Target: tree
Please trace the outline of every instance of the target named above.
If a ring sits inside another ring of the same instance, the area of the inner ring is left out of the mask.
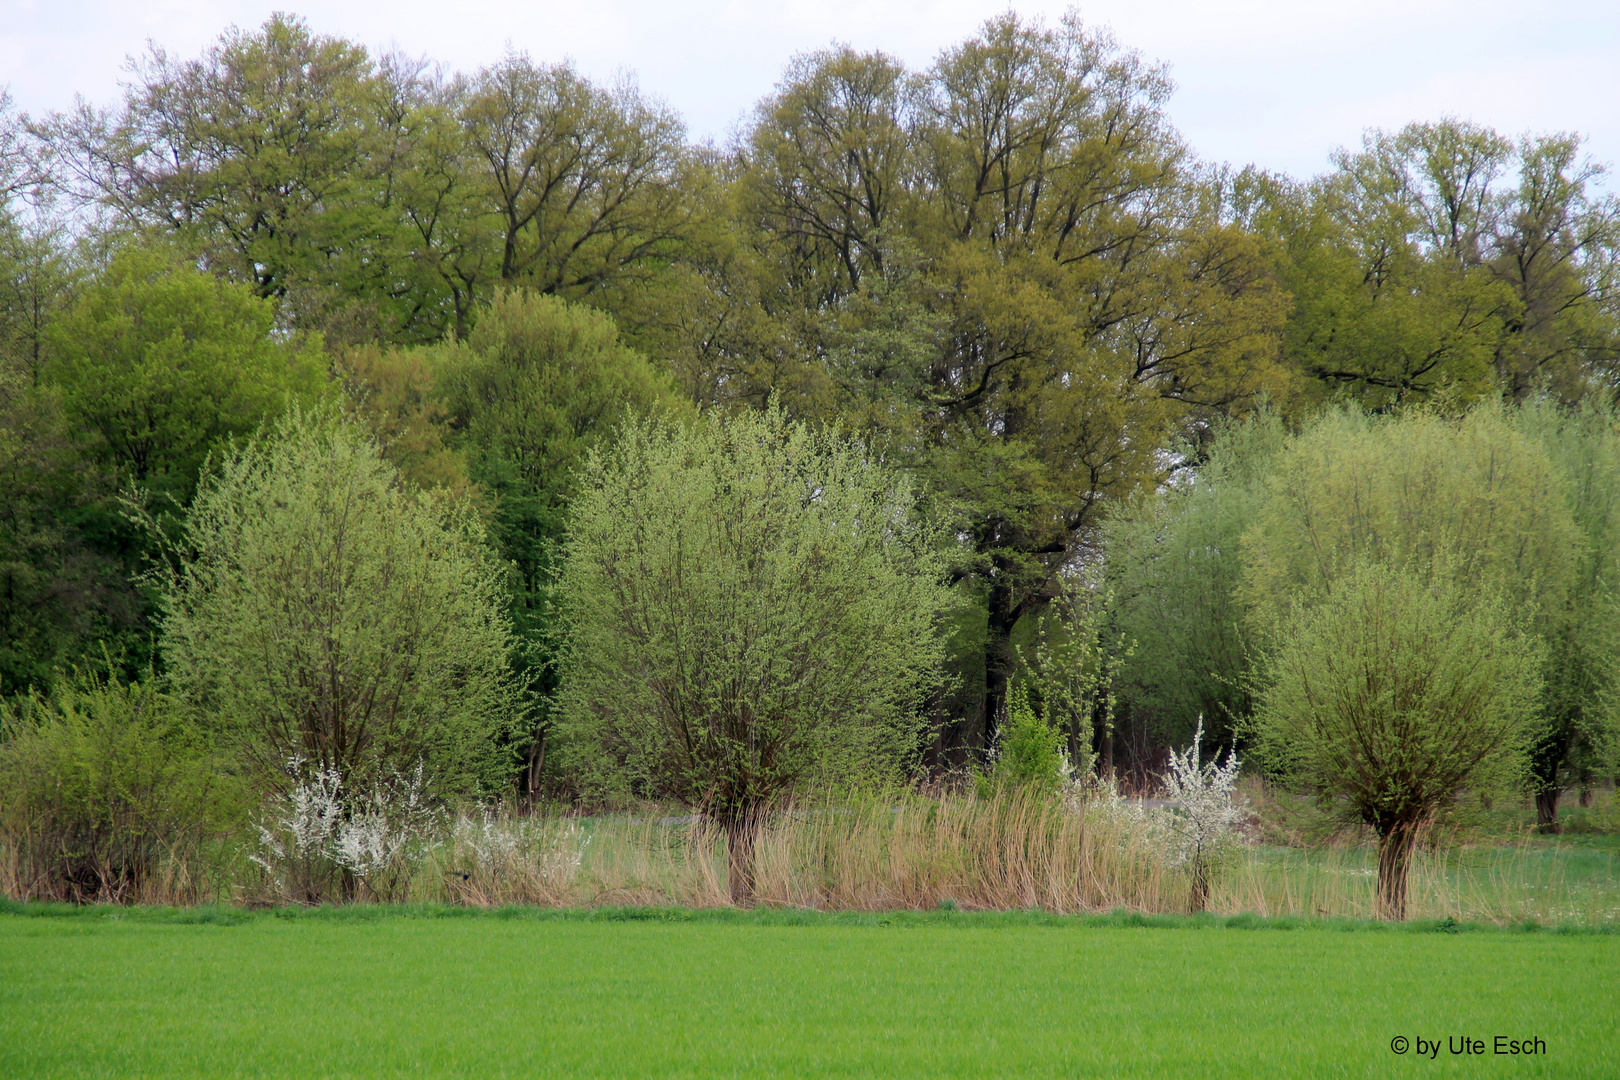
[[[802,57],[755,118],[743,193],[777,282],[760,290],[763,304],[831,376],[837,391],[825,400],[870,424],[876,437],[919,468],[974,549],[957,570],[983,597],[986,619],[978,713],[958,734],[981,751],[991,747],[1013,667],[1011,636],[1020,619],[1040,611],[1093,540],[1105,509],[1158,478],[1162,441],[1223,413],[1250,409],[1266,387],[1282,388],[1276,345],[1285,309],[1259,245],[1228,221],[1197,175],[1162,109],[1171,87],[1164,73],[1068,14],[1056,27],[1003,14],[912,78],[886,57],[839,50]]]
[[[460,108],[463,137],[477,162],[486,206],[498,223],[500,280],[544,292],[578,296],[593,291],[666,252],[680,236],[684,217],[679,188],[685,154],[683,125],[671,111],[644,99],[628,82],[611,91],[594,86],[567,64],[539,67],[524,54],[512,54],[473,77]]]
[[[466,474],[492,503],[489,538],[514,571],[511,614],[523,649],[518,672],[538,697],[555,688],[550,668],[547,599],[578,470],[590,449],[607,444],[628,414],[681,413],[681,405],[665,377],[644,356],[622,344],[612,319],[597,310],[524,290],[499,293],[468,339],[421,352],[432,366],[435,400],[443,410],[445,443],[465,461]],[[542,709],[527,740],[526,791],[538,792],[545,764],[547,721]]]
[[[1564,135],[1533,136],[1516,144],[1485,127],[1449,119],[1366,134],[1359,152],[1338,151],[1332,173],[1305,184],[1249,171],[1237,178],[1233,192],[1240,220],[1267,238],[1280,277],[1295,298],[1288,325],[1288,355],[1321,393],[1350,396],[1375,409],[1428,400],[1439,394],[1460,403],[1499,393],[1519,402],[1545,390],[1570,403],[1598,386],[1611,386],[1618,347],[1614,271],[1620,209],[1591,189],[1602,168],[1579,158],[1579,139]],[[1516,173],[1516,188],[1503,181]]]
[[[310,404],[321,394],[326,362],[317,342],[289,343],[273,335],[274,307],[244,286],[230,284],[185,264],[159,248],[128,248],[118,253],[100,277],[48,327],[45,380],[59,392],[66,419],[95,440],[93,453],[110,472],[179,506],[187,502],[205,456],[222,439],[246,434],[293,403]]]
[[[1125,704],[1162,740],[1178,744],[1202,722],[1220,742],[1232,742],[1252,711],[1252,658],[1255,642],[1242,597],[1244,570],[1243,534],[1256,523],[1266,492],[1266,482],[1287,433],[1276,413],[1268,413],[1217,428],[1202,459],[1193,461],[1167,486],[1146,496],[1104,524],[1105,578],[1114,595],[1118,634],[1134,646],[1119,672]]]
[[[1620,597],[1614,577],[1614,554],[1620,543],[1620,436],[1613,413],[1592,403],[1574,412],[1543,400],[1526,403],[1515,415],[1518,427],[1545,449],[1560,477],[1559,489],[1581,537],[1566,594],[1550,596],[1545,635],[1546,653],[1545,684],[1530,761],[1531,788],[1536,804],[1538,824],[1543,832],[1558,832],[1557,807],[1561,793],[1572,785],[1586,787],[1612,758],[1620,730],[1620,703],[1615,697],[1617,682],[1616,656],[1620,653]]]
[[[507,664],[510,632],[497,568],[488,560],[482,526],[469,510],[436,494],[409,490],[362,432],[325,414],[294,413],[259,440],[230,452],[204,482],[186,519],[180,567],[165,585],[162,647],[178,689],[235,740],[263,776],[284,779],[286,760],[298,756],[317,769],[334,769],[350,784],[363,784],[424,762],[440,791],[499,786],[510,775],[495,746],[514,709]]]
[[[60,161],[109,209],[131,223],[163,227],[195,240],[229,273],[263,296],[281,296],[327,254],[353,258],[354,223],[342,219],[362,211],[364,186],[376,162],[375,67],[364,49],[339,39],[316,35],[298,18],[276,14],[254,33],[232,28],[197,60],[180,61],[157,47],[137,67],[122,110],[115,116],[83,109],[75,116],[52,118],[38,129],[54,145]]]
[[[910,195],[907,189],[916,156],[909,134],[910,77],[900,62],[882,53],[860,54],[846,47],[795,57],[773,95],[760,104],[750,137],[750,171],[744,180],[747,210],[757,217],[795,289],[828,303],[858,288],[868,267],[881,270],[889,231],[897,232]]]
[[[1607,170],[1582,157],[1579,136],[1560,133],[1525,137],[1516,148],[1518,186],[1508,200],[1494,239],[1490,267],[1497,279],[1511,288],[1516,300],[1494,359],[1503,392],[1522,402],[1537,392],[1548,391],[1570,404],[1599,387],[1614,391],[1620,354],[1620,198],[1593,191]]]
[[[1270,666],[1272,677],[1254,721],[1259,747],[1273,773],[1332,799],[1337,797],[1379,836],[1378,902],[1386,918],[1405,919],[1410,859],[1419,828],[1452,800],[1459,788],[1517,783],[1539,687],[1537,648],[1500,594],[1479,594],[1453,579],[1360,559],[1332,581],[1324,595],[1293,610]]]
[[[1189,867],[1191,912],[1205,911],[1213,879],[1224,853],[1234,841],[1234,828],[1247,817],[1243,807],[1234,803],[1233,794],[1241,764],[1231,749],[1222,765],[1218,753],[1207,763],[1200,762],[1203,729],[1201,721],[1195,727],[1191,744],[1184,752],[1169,751],[1169,769],[1162,777],[1164,796],[1172,805],[1163,818],[1167,833],[1165,846],[1172,861]]]
[[[573,509],[559,596],[567,630],[559,708],[560,737],[587,788],[686,801],[716,818],[727,833],[732,896],[741,903],[752,894],[752,850],[761,815],[773,799],[800,783],[894,774],[918,747],[919,709],[935,680],[942,650],[935,623],[946,605],[934,530],[918,515],[916,494],[907,481],[840,434],[791,423],[777,407],[680,428],[644,421],[628,425],[612,450],[590,455]]]
[[[1425,818],[1443,808],[1461,785],[1506,782],[1537,734],[1533,722],[1541,680],[1541,650],[1573,581],[1582,544],[1554,467],[1543,447],[1520,432],[1500,406],[1484,405],[1455,420],[1420,411],[1383,419],[1333,411],[1293,438],[1278,455],[1256,523],[1245,533],[1244,595],[1262,658],[1258,679],[1264,690],[1254,726],[1268,767],[1330,797],[1340,794],[1380,838],[1380,899],[1393,917],[1403,916],[1406,868],[1416,830]]]

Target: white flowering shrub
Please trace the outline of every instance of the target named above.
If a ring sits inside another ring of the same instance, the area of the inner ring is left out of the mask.
[[[1200,716],[1192,745],[1181,753],[1171,751],[1169,771],[1162,777],[1165,798],[1172,804],[1162,816],[1166,857],[1172,864],[1187,866],[1191,877],[1191,908],[1195,911],[1205,910],[1212,878],[1220,859],[1237,840],[1236,826],[1246,818],[1246,809],[1233,798],[1241,761],[1229,750],[1225,763],[1199,761],[1203,722]]]
[[[464,815],[456,820],[450,839],[451,891],[460,901],[482,905],[529,902],[567,903],[591,839],[574,819],[515,818],[492,808],[482,808],[476,816]]]
[[[411,774],[376,784],[366,794],[346,794],[343,779],[334,767],[307,768],[303,758],[290,758],[287,770],[296,780],[289,794],[275,798],[257,826],[259,849],[249,856],[264,871],[273,888],[281,897],[312,904],[338,896],[351,898],[362,891],[373,899],[407,900],[412,871],[439,840],[443,816],[428,798],[424,768],[420,761]]]

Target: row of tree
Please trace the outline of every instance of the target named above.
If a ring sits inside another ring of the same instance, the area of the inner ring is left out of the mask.
[[[777,800],[801,788],[917,777],[935,737],[927,716],[948,682],[949,627],[968,604],[946,579],[962,549],[907,475],[849,433],[790,420],[777,405],[728,417],[630,416],[578,469],[558,571],[546,584],[554,690],[539,713],[503,566],[472,498],[405,480],[361,423],[329,404],[291,413],[210,466],[172,536],[159,516],[130,499],[129,515],[156,537],[162,563],[146,575],[161,613],[162,678],[81,677],[1,712],[0,768],[15,789],[0,817],[26,817],[29,850],[70,787],[106,773],[108,810],[134,798],[107,757],[130,758],[120,775],[175,774],[163,787],[201,800],[216,769],[272,791],[318,768],[363,795],[414,769],[444,798],[501,792],[521,770],[530,785],[598,804],[669,798],[701,808],[727,830],[734,898],[751,897],[754,835]],[[1415,839],[1466,790],[1487,799],[1532,793],[1549,827],[1564,787],[1612,773],[1620,743],[1620,594],[1609,567],[1620,527],[1620,420],[1605,410],[1570,412],[1543,400],[1508,410],[1493,402],[1449,418],[1425,409],[1386,418],[1335,409],[1290,434],[1269,413],[1216,436],[1209,467],[1109,519],[1101,564],[1072,570],[1063,597],[1019,645],[1010,719],[979,772],[979,785],[1054,785],[1091,774],[1093,744],[1119,696],[1217,730],[1278,781],[1329,797],[1324,805],[1378,833],[1382,906],[1399,918]],[[117,859],[98,864],[92,896],[137,880],[142,870]]]
[[[50,688],[64,669],[106,659],[126,677],[149,671],[212,683],[176,658],[173,577],[205,551],[199,477],[236,469],[297,476],[289,458],[232,458],[226,448],[297,410],[347,413],[381,449],[371,487],[462,507],[433,519],[492,558],[511,694],[459,762],[486,783],[514,773],[525,791],[594,775],[564,748],[565,606],[553,595],[590,514],[579,485],[600,481],[615,443],[672,456],[667,430],[727,432],[725,418],[767,412],[781,441],[853,438],[859,461],[908,476],[947,591],[932,601],[943,680],[929,684],[924,762],[939,771],[983,760],[1016,691],[1064,734],[1070,759],[1113,768],[1117,725],[1151,743],[1185,738],[1200,713],[1228,739],[1259,715],[1257,671],[1294,597],[1332,591],[1339,569],[1307,573],[1296,555],[1250,556],[1285,473],[1285,430],[1316,431],[1324,470],[1411,466],[1396,426],[1348,419],[1356,409],[1414,417],[1466,484],[1502,484],[1493,445],[1435,434],[1478,401],[1527,403],[1494,422],[1545,448],[1580,542],[1517,568],[1526,576],[1499,598],[1535,615],[1548,738],[1536,768],[1549,822],[1558,789],[1601,768],[1607,657],[1607,418],[1620,360],[1620,213],[1572,135],[1505,137],[1457,120],[1373,133],[1312,181],[1201,164],[1166,120],[1167,75],[1072,16],[1052,26],[1005,14],[918,72],[886,56],[836,49],[800,56],[730,145],[691,145],[676,116],[629,85],[598,87],[572,69],[513,54],[470,76],[367,50],[280,15],[184,61],[156,50],[137,66],[122,103],[31,118],[0,108],[0,694]],[[637,510],[675,523],[705,504],[741,530],[748,515],[693,496]],[[1412,476],[1345,490],[1368,509],[1433,480]],[[1355,543],[1391,543],[1393,524],[1361,522]],[[312,505],[279,543],[327,519]],[[381,664],[415,653],[354,645]],[[232,640],[199,622],[196,643]]]
[[[1205,166],[1186,148],[1164,114],[1167,74],[1071,15],[1052,26],[1004,14],[918,72],[884,55],[837,49],[800,56],[730,145],[690,145],[678,118],[627,83],[609,88],[517,53],[467,76],[321,35],[289,16],[225,36],[194,60],[154,51],[137,64],[122,103],[30,118],[0,110],[0,186],[7,194],[3,328],[10,378],[36,379],[48,361],[47,326],[119,242],[158,243],[273,304],[278,331],[345,355],[470,337],[500,291],[518,287],[596,306],[697,410],[760,406],[774,393],[794,417],[857,425],[926,478],[974,546],[958,570],[986,607],[984,636],[946,744],[984,747],[1004,706],[1013,626],[1049,603],[1063,569],[1090,548],[1103,511],[1164,478],[1167,448],[1267,399],[1289,416],[1331,397],[1374,406],[1548,392],[1567,402],[1609,392],[1616,358],[1616,209],[1573,135],[1511,139],[1457,120],[1374,134],[1313,181]],[[532,523],[495,530],[527,566],[548,535]],[[511,478],[523,474],[528,448],[509,443],[482,464]],[[501,499],[547,501],[531,478]]]

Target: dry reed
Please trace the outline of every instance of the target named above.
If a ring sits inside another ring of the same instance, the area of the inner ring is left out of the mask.
[[[1028,909],[1067,913],[1127,910],[1148,913],[1187,911],[1190,885],[1185,872],[1166,864],[1152,815],[1115,799],[1065,800],[1027,791],[992,795],[898,791],[786,805],[768,818],[756,845],[756,901],[761,904],[833,910]],[[470,905],[627,905],[715,907],[729,905],[723,833],[701,817],[534,816],[483,811],[460,819],[415,868],[409,898]],[[1479,921],[1610,924],[1620,921],[1620,875],[1613,859],[1579,880],[1569,880],[1559,850],[1528,836],[1508,844],[1473,846],[1450,834],[1434,837],[1416,854],[1410,887],[1409,916]],[[1367,844],[1343,842],[1310,848],[1261,846],[1237,848],[1221,864],[1208,899],[1215,914],[1375,918],[1373,864]],[[226,862],[204,873],[194,858],[168,858],[126,901],[177,904],[251,900],[256,894],[243,859],[215,853]],[[0,896],[33,900],[15,846],[0,838]]]

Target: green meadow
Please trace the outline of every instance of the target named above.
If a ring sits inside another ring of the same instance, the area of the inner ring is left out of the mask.
[[[432,1076],[1339,1077],[1441,1076],[1596,1077],[1620,1075],[1620,935],[1461,925],[1112,916],[1077,918],[1024,913],[821,914],[791,911],[508,911],[477,915],[449,910],[360,908],[271,913],[12,907],[0,916],[0,1077]],[[1493,1054],[1496,1036],[1543,1040],[1544,1054]],[[1460,1037],[1482,1040],[1484,1054],[1451,1054]],[[1442,1043],[1437,1056],[1417,1057],[1417,1038]],[[1397,1036],[1410,1040],[1405,1055],[1391,1050]]]

